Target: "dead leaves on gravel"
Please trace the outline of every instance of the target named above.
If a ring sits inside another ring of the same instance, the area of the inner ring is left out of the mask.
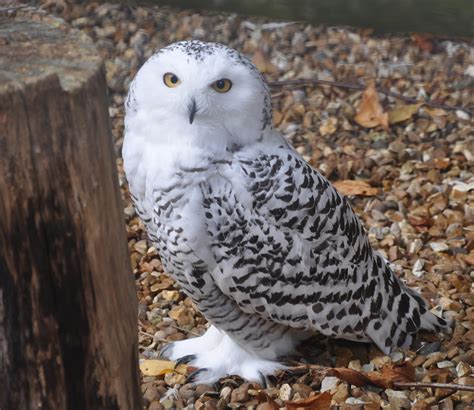
[[[387,132],[389,129],[389,114],[384,112],[379,100],[379,99],[375,85],[375,81],[370,81],[366,89],[362,95],[361,101],[359,105],[357,113],[354,119],[361,126],[368,128],[373,128],[381,125]]]

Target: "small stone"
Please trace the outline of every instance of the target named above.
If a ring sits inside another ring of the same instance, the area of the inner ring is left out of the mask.
[[[432,242],[429,244],[432,250],[436,252],[444,252],[449,250],[449,246],[446,243],[442,242]]]
[[[391,362],[390,357],[388,356],[377,356],[372,359],[371,362],[377,368],[381,368],[385,365]]]
[[[146,401],[147,402],[152,402],[158,400],[159,400],[160,396],[156,387],[152,385],[148,385],[143,395],[143,397]]]
[[[458,377],[464,377],[470,375],[472,372],[471,366],[470,365],[462,361],[458,363],[456,367],[456,372]]]
[[[170,372],[165,374],[164,379],[165,383],[169,386],[172,387],[176,385],[176,384],[180,384],[181,385],[185,383],[185,376],[181,374],[174,372]]]
[[[286,401],[290,400],[291,399],[292,389],[290,385],[288,384],[283,384],[280,389],[279,392],[279,396],[281,400]]]
[[[224,399],[227,402],[229,402],[231,397],[232,391],[232,390],[230,387],[226,386],[224,387],[223,387],[220,393],[220,397]]]
[[[124,209],[124,214],[127,216],[125,217],[132,218],[135,214],[135,207],[132,205],[125,208]]]
[[[437,363],[437,367],[442,369],[443,368],[447,368],[454,367],[454,363],[450,361],[446,360],[445,360]]]
[[[196,386],[195,390],[197,395],[200,396],[206,393],[213,392],[215,392],[215,388],[213,386],[204,384],[200,384]]]
[[[348,367],[350,369],[356,370],[357,371],[361,371],[362,369],[362,368],[361,364],[359,360],[353,360],[349,362]]]
[[[443,309],[444,310],[450,310],[459,311],[462,307],[462,306],[459,302],[455,301],[452,300],[446,297],[441,297],[439,300],[439,304]]]
[[[162,298],[166,301],[178,301],[179,299],[179,291],[175,290],[164,290],[160,293]]]
[[[437,363],[442,360],[446,357],[446,354],[441,352],[437,352],[430,354],[427,359],[423,364],[423,368],[428,368],[432,365]]]
[[[464,72],[464,74],[469,76],[474,77],[474,65],[472,64],[470,64],[466,69]]]
[[[420,366],[427,360],[426,356],[422,355],[418,355],[412,360],[412,364],[415,368]]]
[[[179,326],[185,327],[189,329],[190,328],[194,327],[195,323],[194,315],[193,314],[190,309],[184,306],[179,306],[174,308],[169,312],[169,316],[176,321]]]
[[[356,405],[364,404],[364,401],[360,399],[354,397],[350,397],[345,400],[346,405],[347,404]]]
[[[164,410],[164,408],[162,404],[158,401],[155,401],[151,402],[148,408],[148,410]]]
[[[395,410],[396,409],[410,409],[411,407],[411,403],[404,391],[399,391],[388,389],[385,392],[388,398],[390,403],[391,409]]]
[[[231,402],[244,402],[248,400],[249,398],[248,389],[249,391],[249,385],[248,383],[244,383],[239,387],[233,390],[231,396]]]
[[[148,246],[147,245],[147,241],[145,240],[140,240],[134,244],[134,249],[139,253],[143,255],[146,251]]]
[[[470,118],[469,114],[462,110],[456,110],[456,116],[461,119],[469,122]]]
[[[405,356],[402,352],[398,351],[397,351],[390,353],[390,358],[392,362],[393,363],[398,364],[403,362],[405,358]]]
[[[186,401],[197,396],[194,385],[191,383],[186,383],[188,384],[184,384],[179,390],[179,395]]]
[[[299,383],[295,383],[294,385],[293,383],[292,389],[295,394],[297,393],[300,394],[301,397],[304,398],[308,397],[313,390],[310,386],[303,384]]]
[[[417,259],[417,260],[413,266],[412,272],[415,276],[420,277],[424,274],[423,269],[425,262],[423,259]]]
[[[337,386],[341,381],[339,378],[331,376],[327,376],[322,380],[320,390],[321,392],[328,391],[334,392],[336,390]]]
[[[437,342],[427,343],[417,352],[419,353],[417,354],[426,356],[432,353],[437,352],[440,350],[441,344],[438,340]]]
[[[362,367],[362,371],[367,372],[371,372],[375,370],[375,367],[373,363],[368,363],[370,364],[364,364]]]

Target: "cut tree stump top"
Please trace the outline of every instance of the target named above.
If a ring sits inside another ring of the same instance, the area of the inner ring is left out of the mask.
[[[0,8],[0,93],[4,92],[5,88],[38,81],[42,77],[54,75],[58,76],[62,88],[66,91],[72,91],[92,77],[92,72],[96,72],[102,66],[102,61],[92,40],[85,34],[77,30],[69,28],[62,20],[47,16],[38,15],[38,21],[32,21],[22,17],[20,12],[15,18],[7,17]]]

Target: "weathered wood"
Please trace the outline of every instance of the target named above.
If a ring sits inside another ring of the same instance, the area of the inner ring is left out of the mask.
[[[138,352],[136,299],[127,250],[125,230],[109,121],[103,65],[91,41],[80,32],[70,32],[57,20],[35,22],[0,16],[0,406],[1,410],[34,409],[139,409],[141,405],[137,365]]]

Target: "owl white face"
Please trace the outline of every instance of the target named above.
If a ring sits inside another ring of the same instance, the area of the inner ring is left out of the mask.
[[[139,71],[130,90],[127,107],[127,116],[146,116],[148,122],[151,118],[155,121],[188,132],[205,127],[210,132],[214,130],[230,134],[226,137],[235,140],[234,135],[245,135],[250,139],[258,139],[266,127],[271,126],[271,110],[269,93],[261,75],[248,59],[244,58],[234,50],[222,45],[195,41],[172,44],[151,57]],[[244,141],[229,141],[237,144]]]

